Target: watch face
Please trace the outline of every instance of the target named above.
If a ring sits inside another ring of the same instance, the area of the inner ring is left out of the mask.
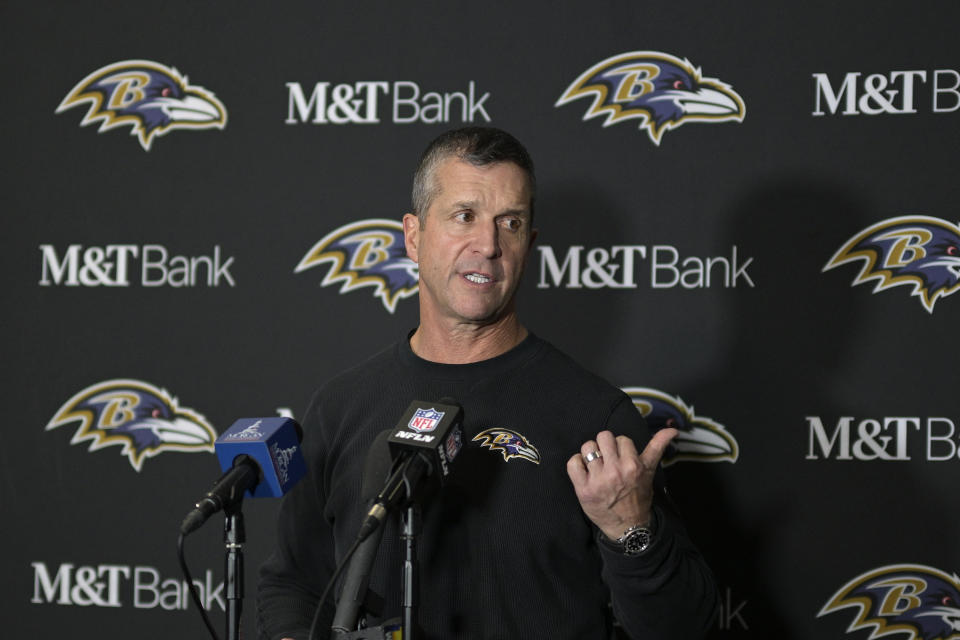
[[[640,528],[630,532],[623,538],[622,542],[625,555],[636,555],[646,550],[651,541],[651,534],[649,530],[644,528]]]

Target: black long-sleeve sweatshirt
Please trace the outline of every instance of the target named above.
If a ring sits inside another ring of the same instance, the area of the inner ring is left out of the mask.
[[[652,545],[642,555],[629,557],[598,541],[598,532],[583,513],[566,472],[566,461],[603,428],[632,437],[640,451],[651,437],[639,412],[622,391],[582,368],[551,345],[531,335],[513,350],[489,360],[463,365],[436,364],[417,357],[405,339],[327,383],[314,395],[303,422],[308,475],[283,501],[279,517],[277,549],[261,569],[257,601],[258,634],[261,639],[306,638],[319,595],[355,536],[367,507],[361,498],[361,476],[367,451],[380,431],[392,428],[412,400],[457,399],[464,408],[465,445],[443,490],[425,500],[419,544],[420,576],[418,624],[430,640],[541,638],[583,640],[611,638],[613,619],[635,640],[692,639],[705,635],[718,600],[712,574],[671,510],[658,508],[658,528]],[[380,611],[367,611],[370,625],[401,615],[402,544],[397,523],[386,528],[369,587],[384,601]],[[319,626],[321,639],[328,637],[336,599],[329,597]]]

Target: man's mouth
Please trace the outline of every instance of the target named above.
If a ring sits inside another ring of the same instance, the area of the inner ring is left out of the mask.
[[[491,282],[492,278],[488,276],[476,273],[467,273],[464,277],[471,282],[478,284],[483,284]]]

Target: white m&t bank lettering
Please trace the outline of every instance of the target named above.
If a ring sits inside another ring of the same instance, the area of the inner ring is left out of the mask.
[[[652,289],[667,289],[678,287],[693,289],[717,287],[735,288],[741,283],[751,287],[755,286],[747,270],[754,258],[741,261],[737,246],[731,247],[730,256],[704,257],[689,256],[681,259],[679,250],[669,245],[653,245],[648,253],[646,245],[616,245],[609,248],[593,248],[588,250],[583,246],[570,246],[561,260],[551,246],[540,246],[540,277],[537,288],[561,287],[571,289],[583,288],[594,289],[604,288],[625,289],[638,289],[638,263],[650,258],[648,282]]]
[[[328,82],[316,82],[308,98],[301,84],[297,82],[287,82],[288,98],[288,112],[285,124],[309,123],[314,124],[381,124],[381,96],[391,96],[390,121],[397,124],[416,123],[445,123],[456,121],[471,123],[481,118],[487,123],[491,120],[484,103],[490,98],[489,91],[478,97],[475,82],[470,80],[466,92],[422,92],[417,83],[408,81],[396,81],[391,84],[384,81],[366,81],[361,82],[332,85]]]
[[[211,256],[172,256],[163,245],[106,245],[102,247],[84,247],[78,244],[70,245],[61,255],[53,245],[43,243],[39,247],[41,254],[41,275],[39,286],[130,287],[137,268],[130,269],[136,260],[140,259],[139,279],[138,284],[145,287],[171,286],[176,288],[200,286],[217,287],[224,283],[232,287],[236,285],[230,271],[234,258],[222,259],[220,246],[216,245]]]
[[[731,249],[730,258],[722,257],[710,257],[706,258],[690,257],[685,258],[678,268],[679,252],[672,246],[653,246],[651,284],[652,288],[673,288],[678,284],[686,289],[709,288],[715,285],[727,288],[735,288],[740,280],[750,287],[755,286],[747,271],[754,258],[749,258],[744,262],[739,262],[738,249],[735,244]]]
[[[129,567],[118,565],[104,565],[75,567],[69,563],[61,564],[53,577],[43,562],[34,562],[30,564],[34,569],[34,591],[31,603],[55,602],[62,605],[94,606],[105,607],[122,607],[119,597],[120,577],[128,578],[130,574]]]
[[[636,288],[634,277],[634,266],[635,256],[646,257],[646,247],[642,246],[612,246],[609,251],[603,248],[595,248],[584,252],[585,246],[571,246],[562,262],[558,261],[551,246],[539,246],[541,274],[538,288],[547,288],[551,286],[571,288]],[[562,284],[566,277],[566,285]]]
[[[61,259],[58,255],[55,247],[45,244],[40,246],[42,264],[40,285],[49,286],[53,284],[71,286],[130,286],[128,266],[130,258],[134,258],[138,255],[139,247],[135,245],[108,245],[104,247],[89,247],[81,253],[82,245],[70,245]]]
[[[133,606],[138,609],[150,609],[158,607],[167,610],[183,610],[188,608],[188,603],[192,602],[188,585],[185,581],[169,578],[161,581],[159,572],[153,567],[134,567]],[[206,570],[204,583],[194,578],[193,585],[197,587],[201,604],[209,611],[215,602],[221,610],[225,610],[225,603],[223,595],[224,583],[214,584],[211,570]]]
[[[919,86],[930,81],[932,88],[930,108],[934,113],[951,112],[960,109],[960,73],[951,69],[940,69],[929,72],[922,70],[893,71],[888,74],[874,74],[864,75],[860,72],[847,72],[842,80],[832,82],[826,73],[812,73],[815,84],[814,116],[840,113],[844,115],[913,114],[918,113],[917,102]]]
[[[912,459],[910,445],[916,438],[923,438],[923,450],[926,461],[945,461],[960,457],[956,426],[951,419],[944,417],[891,417],[857,420],[849,416],[840,417],[831,429],[817,416],[807,416],[808,434],[808,447],[805,459],[863,460],[908,461]]]
[[[186,581],[171,578],[162,580],[159,571],[154,567],[105,564],[93,566],[77,566],[71,563],[62,563],[53,573],[44,562],[31,562],[34,572],[33,595],[30,602],[36,604],[50,604],[80,606],[123,607],[132,602],[133,607],[139,609],[161,608],[167,610],[184,610],[192,601]],[[197,587],[203,607],[208,610],[215,604],[225,611],[224,582],[214,583],[212,571],[207,569],[203,581],[195,579],[192,584]],[[129,594],[129,598],[123,599],[122,594]]]

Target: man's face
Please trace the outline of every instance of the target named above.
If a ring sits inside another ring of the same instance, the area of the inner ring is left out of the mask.
[[[419,265],[420,283],[419,289],[421,316],[470,324],[491,324],[513,310],[513,300],[535,233],[530,226],[530,190],[525,172],[514,163],[504,162],[478,167],[453,157],[443,160],[436,168],[433,176],[435,195],[427,210],[422,229],[417,217],[411,214],[404,216],[404,231],[408,255]]]

